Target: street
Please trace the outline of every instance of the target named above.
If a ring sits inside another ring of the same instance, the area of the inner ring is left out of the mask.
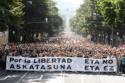
[[[0,78],[0,83],[124,83],[125,81],[125,76],[110,75],[106,75],[92,74],[88,74],[72,73],[63,73],[65,72],[61,73],[57,72],[56,73],[52,72],[48,73],[47,71],[47,73],[41,72],[8,72],[6,73],[1,75]]]

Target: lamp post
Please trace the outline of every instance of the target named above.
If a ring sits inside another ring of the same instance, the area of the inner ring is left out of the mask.
[[[13,36],[12,41],[15,42],[15,31],[13,29],[12,34],[12,38]]]
[[[111,29],[112,27],[111,39],[111,44],[113,47],[114,43],[114,29],[112,24]]]
[[[116,37],[117,41],[116,39],[116,45],[122,44],[120,43],[122,42],[118,40],[121,39],[119,37],[119,32],[116,33]]]
[[[91,0],[92,5],[91,6],[91,17],[92,19],[90,20],[95,21],[97,20],[96,15],[97,17],[96,9],[95,0]],[[94,37],[97,44],[98,40],[98,39],[96,34],[97,34],[97,33],[93,36],[96,36]],[[97,27],[96,24],[94,24],[95,26],[91,28],[95,28],[95,33],[97,31],[96,28]]]

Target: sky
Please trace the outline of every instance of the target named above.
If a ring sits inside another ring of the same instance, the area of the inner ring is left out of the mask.
[[[82,3],[84,3],[84,0],[53,0],[57,3],[57,7],[59,8],[59,13],[62,15],[67,15],[71,16],[75,14],[75,11],[79,8]]]

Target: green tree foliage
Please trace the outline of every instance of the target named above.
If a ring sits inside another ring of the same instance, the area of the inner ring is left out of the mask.
[[[99,6],[98,13],[104,18],[104,22],[105,22],[110,25],[115,25],[113,26],[118,27],[124,24],[125,22],[125,14],[124,16],[125,10],[125,1],[123,0],[99,0],[97,3],[98,8]]]
[[[55,34],[53,33],[58,33],[63,30],[62,27],[63,21],[61,17],[59,16],[58,9],[56,6],[56,3],[55,2],[51,0],[47,0],[48,5],[47,3],[48,7],[48,29],[49,33],[53,34],[51,33]]]
[[[24,10],[25,14],[24,16],[25,24],[25,28],[23,30],[24,32],[23,36],[24,36],[26,40],[24,41],[33,41],[33,35],[36,33],[47,33],[52,36],[54,34],[60,32],[61,28],[62,28],[62,24],[63,22],[61,17],[59,16],[58,9],[56,6],[56,3],[52,0],[29,0],[31,1],[27,0],[24,0],[25,7]]]
[[[125,22],[125,13],[124,15],[125,11],[125,0],[98,0],[97,3],[98,9],[98,13],[102,16],[104,20],[102,22],[104,27],[109,26],[107,29],[110,31],[108,32],[104,32],[107,33],[108,33],[112,39],[112,43],[114,44],[114,41],[118,41],[114,39],[116,39],[117,38],[113,36],[120,36],[123,40],[123,36],[125,29],[124,30]],[[120,33],[120,35],[116,34],[119,33]]]
[[[24,3],[23,5],[22,0],[12,0],[12,5],[9,6],[10,8],[9,12],[11,13],[10,16],[10,20],[11,18],[10,24],[15,27],[18,28],[23,27],[20,25],[24,24],[23,18],[22,18],[24,14],[23,10],[24,6]]]
[[[1,0],[0,3],[0,30],[3,31],[4,31],[12,26],[16,27],[20,27],[21,24],[23,24],[22,18],[21,18],[24,14],[22,10],[24,6],[22,3],[22,0]]]
[[[99,40],[98,39],[96,39],[100,37],[104,39],[100,39],[103,41],[106,37],[110,43],[110,38],[116,39],[115,36],[119,35],[122,38],[125,33],[124,34],[125,28],[124,29],[125,23],[125,0],[85,0],[85,1],[82,5],[78,10],[75,16],[74,17],[73,19],[72,17],[71,23],[73,27],[73,29],[77,31],[78,32],[84,32],[86,31],[90,33],[88,34],[92,34],[92,36],[96,37],[95,40]],[[114,36],[114,38],[112,37]],[[118,33],[120,34],[117,34]]]
[[[28,28],[30,31],[31,32],[44,32],[51,33],[55,32],[55,28],[57,32],[58,31],[59,31],[60,26],[62,26],[62,20],[58,13],[58,8],[56,7],[56,3],[54,1],[50,0],[29,0],[33,2],[31,3],[26,0],[25,2],[24,0],[24,2],[26,6],[24,9],[25,13],[25,23],[26,27],[24,28]]]
[[[55,16],[53,15],[58,15],[58,8],[56,7],[56,3],[54,1],[50,0],[46,0],[46,1],[48,8],[48,15]]]
[[[71,19],[71,24],[73,28],[72,27],[73,31],[74,31],[78,33],[81,32],[79,33],[84,32],[85,32],[87,28],[86,29],[87,25],[86,22],[87,24],[87,20],[86,19],[91,16],[91,5],[90,7],[91,3],[90,0],[86,0],[80,7],[77,11],[75,16]]]
[[[61,17],[57,15],[53,15],[49,17],[48,24],[48,30],[47,30],[52,36],[52,34],[61,32],[63,29],[62,25],[63,21]]]
[[[7,26],[8,23],[9,18],[8,20],[8,14],[9,10],[8,12],[9,9],[8,4],[5,3],[8,1],[4,0],[6,1],[0,1],[0,30],[3,31],[7,29],[8,25]],[[5,18],[6,18],[6,19],[5,20]]]

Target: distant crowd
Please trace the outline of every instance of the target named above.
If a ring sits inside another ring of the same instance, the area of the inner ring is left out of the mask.
[[[125,56],[125,48],[123,47],[113,47],[109,45],[96,44],[92,42],[84,40],[85,39],[80,39],[64,38],[54,38],[56,39],[51,39],[45,42],[32,43],[18,44],[13,43],[4,45],[3,44],[0,48],[0,58],[7,56],[15,56],[32,57],[77,57],[94,58],[101,58],[116,57],[120,57]]]

